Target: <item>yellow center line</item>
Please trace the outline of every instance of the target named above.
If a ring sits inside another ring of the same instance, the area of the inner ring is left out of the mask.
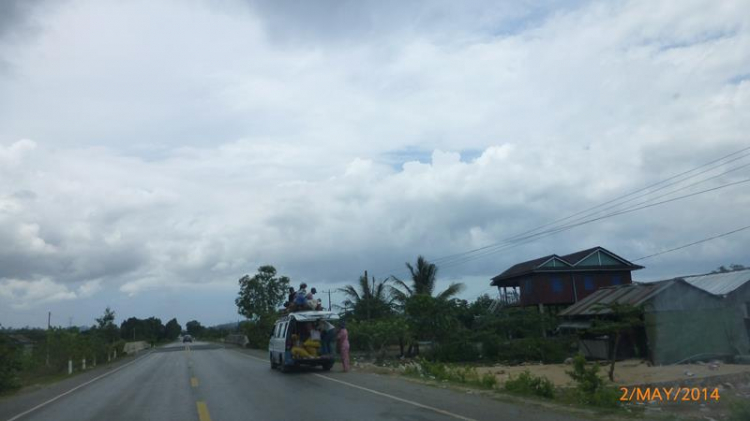
[[[196,402],[199,419],[201,421],[211,421],[211,419],[206,403],[202,401],[198,401]]]
[[[193,388],[197,388],[199,384],[198,379],[195,377],[191,377],[191,385]]]

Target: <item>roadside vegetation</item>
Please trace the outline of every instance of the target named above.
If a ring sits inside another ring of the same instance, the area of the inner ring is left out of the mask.
[[[610,353],[607,370],[602,371],[598,362],[590,363],[577,352],[577,336],[562,335],[557,332],[558,320],[553,314],[539,312],[536,308],[505,307],[491,311],[493,300],[486,294],[469,301],[455,297],[465,286],[454,282],[441,292],[436,289],[438,268],[420,255],[414,263],[405,263],[410,277],[403,280],[392,276],[384,279],[369,277],[366,271],[355,282],[340,289],[346,298],[337,309],[346,322],[352,351],[365,361],[417,378],[457,384],[609,411],[625,407],[619,402],[620,393],[613,383],[616,357]],[[274,266],[260,266],[254,276],[245,275],[239,280],[240,292],[236,301],[239,313],[247,317],[239,329],[249,338],[249,347],[264,349],[275,320],[283,313],[278,310],[286,300],[291,281],[288,277],[278,276]],[[617,349],[622,338],[642,323],[639,308],[614,304],[604,309],[609,317],[595,320],[587,333],[609,337],[611,350]],[[566,362],[571,368],[566,372],[572,383],[571,387],[558,387],[549,379],[526,370],[500,384],[493,371],[479,371],[477,366],[489,365],[558,364]],[[747,407],[738,406],[734,410],[742,420]]]
[[[164,325],[160,319],[153,317],[147,319],[129,318],[118,326],[115,322],[115,312],[108,307],[102,316],[96,319],[96,324],[87,328],[76,327],[62,328],[63,327],[8,329],[0,328],[0,394],[8,393],[25,386],[52,381],[66,376],[68,372],[68,365],[71,360],[74,372],[82,371],[85,358],[87,369],[109,362],[125,355],[124,350],[126,342],[145,341],[152,345],[176,340],[183,330],[175,318]]]

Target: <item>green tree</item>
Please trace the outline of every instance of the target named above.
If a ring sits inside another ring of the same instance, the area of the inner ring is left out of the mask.
[[[97,330],[103,338],[107,343],[111,343],[118,339],[119,335],[119,331],[118,326],[114,323],[115,319],[115,312],[108,307],[107,307],[102,317],[96,319],[97,323]]]
[[[455,317],[455,301],[448,301],[426,295],[419,294],[406,299],[405,310],[407,323],[410,331],[416,340],[433,341],[438,341],[449,335],[453,329],[457,327],[458,320]]]
[[[436,265],[427,261],[421,254],[417,259],[415,266],[407,262],[406,266],[410,273],[411,281],[410,285],[398,278],[393,277],[396,287],[391,288],[391,294],[396,301],[404,305],[409,297],[417,295],[423,295],[432,296],[435,289],[438,269]],[[435,296],[439,300],[446,301],[453,297],[464,289],[464,284],[460,283],[451,283],[446,289]]]
[[[120,329],[121,338],[127,341],[138,341],[142,340],[154,343],[164,339],[165,327],[159,318],[153,317],[146,319],[140,319],[132,317],[122,322]]]
[[[258,272],[253,276],[246,275],[239,279],[240,290],[235,302],[238,308],[238,312],[249,319],[254,320],[266,317],[277,312],[277,310],[283,303],[286,299],[290,282],[289,278],[285,276],[276,277],[277,271],[272,265],[265,265],[258,268]]]
[[[175,318],[172,318],[165,326],[165,338],[172,341],[177,339],[181,332],[182,328]]]
[[[204,327],[198,321],[194,320],[193,320],[186,323],[186,329],[189,335],[196,337],[201,335],[204,329]]]
[[[631,331],[636,327],[642,325],[642,309],[639,307],[614,302],[607,304],[600,304],[596,306],[600,313],[604,313],[604,317],[594,321],[593,325],[587,332],[597,335],[606,335],[609,343],[609,352],[610,366],[608,374],[610,381],[614,381],[614,374],[617,352],[622,336],[626,333]]]
[[[360,320],[368,320],[386,317],[392,313],[392,308],[390,300],[388,296],[388,279],[377,282],[373,276],[371,285],[365,271],[365,275],[360,276],[357,287],[349,285],[339,289],[346,297],[343,303],[348,307],[352,308],[352,314],[355,319]]]

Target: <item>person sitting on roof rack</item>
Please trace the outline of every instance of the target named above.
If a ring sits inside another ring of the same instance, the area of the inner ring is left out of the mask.
[[[306,296],[306,300],[307,308],[311,310],[316,310],[317,304],[317,302],[314,296],[317,292],[316,288],[312,287],[310,291]]]
[[[296,296],[296,292],[294,288],[293,287],[289,287],[288,299],[287,300],[284,304],[284,308],[290,309],[293,305]]]
[[[307,309],[307,290],[306,292],[307,284],[305,283],[301,283],[300,288],[296,293],[294,300],[294,304],[291,311],[301,311]]]

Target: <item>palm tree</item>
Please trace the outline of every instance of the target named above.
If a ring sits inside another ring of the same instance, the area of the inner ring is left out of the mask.
[[[352,307],[356,318],[362,318],[366,320],[384,316],[391,311],[391,301],[388,295],[389,288],[388,284],[389,278],[378,282],[373,276],[371,284],[368,278],[366,270],[364,275],[359,277],[357,288],[351,284],[339,289],[347,298],[342,302],[348,307]]]
[[[391,287],[391,295],[394,300],[402,304],[411,296],[420,295],[425,295],[432,296],[434,291],[438,269],[436,265],[427,261],[421,254],[417,259],[416,265],[414,266],[407,262],[406,264],[411,276],[411,285],[408,285],[403,281],[393,276],[394,282],[399,288],[395,287]],[[466,286],[462,283],[452,283],[445,289],[434,297],[439,300],[448,300],[463,290]]]

